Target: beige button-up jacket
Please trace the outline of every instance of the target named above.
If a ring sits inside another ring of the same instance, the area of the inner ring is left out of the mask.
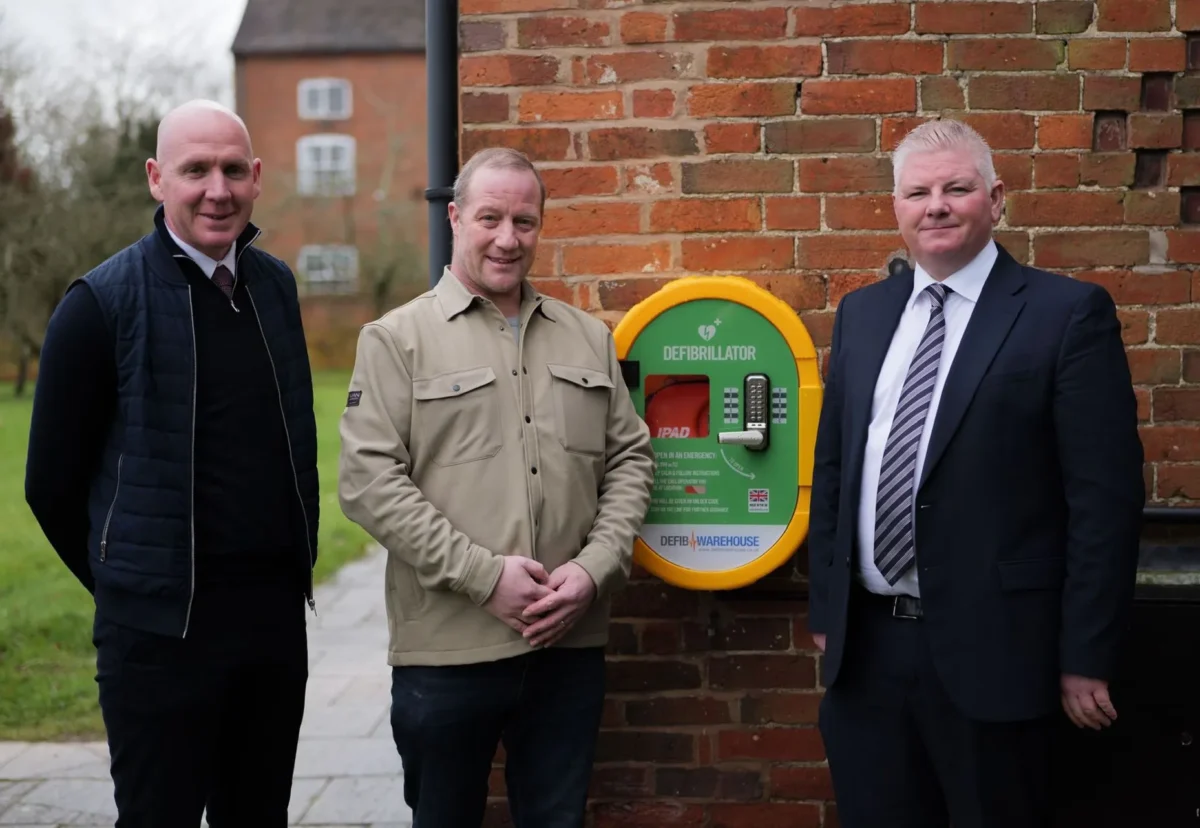
[[[612,336],[602,321],[524,286],[517,338],[495,305],[469,293],[448,268],[436,288],[361,329],[347,407],[342,417],[339,498],[344,512],[388,550],[386,585],[390,665],[445,665],[492,661],[530,651],[522,637],[482,608],[498,581],[504,555],[521,555],[540,561],[549,572],[571,560],[586,569],[598,587],[598,599],[561,642],[561,646],[600,646],[607,642],[610,594],[629,577],[633,541],[647,511],[655,465],[647,427],[637,414],[622,379]]]

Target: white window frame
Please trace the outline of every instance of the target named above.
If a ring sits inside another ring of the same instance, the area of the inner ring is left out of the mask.
[[[329,77],[302,79],[297,86],[299,117],[303,120],[317,120],[328,121],[349,119],[353,112],[352,89],[350,81],[346,79]],[[343,104],[339,112],[332,107],[333,89],[340,90]],[[311,98],[316,97],[315,106]]]
[[[324,245],[313,244],[301,246],[298,256],[296,273],[300,275],[306,295],[341,295],[358,293],[358,270],[359,266],[358,251],[355,246],[334,244]]]
[[[297,192],[304,196],[351,196],[356,194],[356,140],[353,136],[327,133],[304,136],[297,140],[296,152]]]

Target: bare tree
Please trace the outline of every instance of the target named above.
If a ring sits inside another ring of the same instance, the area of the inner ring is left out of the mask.
[[[23,393],[31,359],[39,357],[46,325],[69,283],[147,232],[154,207],[145,179],[144,162],[154,155],[157,122],[169,107],[210,91],[211,74],[164,51],[137,50],[130,44],[108,42],[88,65],[88,77],[29,71],[17,45],[0,43],[0,169],[6,164],[13,174],[0,174],[0,334],[17,350],[17,394]],[[4,143],[4,124],[8,125],[8,142]]]

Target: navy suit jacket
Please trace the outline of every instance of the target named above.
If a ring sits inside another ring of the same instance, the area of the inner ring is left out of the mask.
[[[916,496],[915,541],[924,620],[935,667],[951,699],[970,719],[1017,722],[1051,713],[1059,704],[1061,672],[1108,680],[1134,588],[1144,487],[1135,398],[1114,303],[1102,287],[1023,266],[1001,248],[968,324],[944,386]],[[845,296],[837,311],[816,448],[809,539],[811,631],[828,635],[822,675],[826,687],[836,683],[846,644],[847,608],[856,562],[857,516],[866,438],[877,377],[914,282],[911,270]]]

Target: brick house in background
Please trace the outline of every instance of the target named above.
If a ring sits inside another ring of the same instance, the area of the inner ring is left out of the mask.
[[[1200,0],[1008,0],[1004,2],[787,2],[721,3],[669,0],[460,0],[462,155],[499,143],[523,149],[540,164],[550,194],[534,282],[540,289],[616,323],[629,308],[677,276],[735,272],[768,287],[797,311],[824,355],[838,302],[847,292],[884,276],[884,265],[903,246],[892,215],[890,151],[917,122],[944,114],[963,118],[988,138],[1010,195],[999,239],[1019,260],[1105,285],[1118,303],[1138,400],[1151,505],[1200,505],[1200,210]],[[803,550],[796,563],[735,594],[684,591],[640,575],[615,598],[607,705],[593,789],[593,828],[672,826],[831,828],[838,822],[816,722],[820,663],[806,629]],[[490,825],[506,824],[497,800]]]
[[[255,221],[266,231],[260,245],[292,266],[301,288],[307,330],[315,367],[352,365],[358,326],[426,284],[426,91],[424,45],[424,0],[249,0],[234,42],[236,107],[252,134],[255,152],[263,163],[263,193],[256,206]],[[373,298],[383,277],[401,285],[379,303]]]

